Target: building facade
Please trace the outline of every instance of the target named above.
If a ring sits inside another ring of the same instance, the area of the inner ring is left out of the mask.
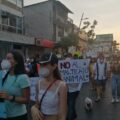
[[[25,22],[26,30],[25,28],[26,34],[27,35],[33,36],[42,40],[43,39],[47,39],[52,40],[56,42],[58,42],[62,39],[61,38],[68,35],[68,32],[70,32],[70,30],[68,30],[70,25],[72,25],[72,20],[68,18],[68,13],[72,13],[67,7],[60,2],[55,0],[49,0],[47,1],[31,5],[24,7]]]
[[[114,37],[113,39],[113,34],[99,34],[101,35],[96,35],[96,39],[94,43],[89,46],[89,51],[91,51],[91,54],[96,54],[97,57],[98,53],[102,52],[103,54],[104,52],[105,56],[110,56],[108,55],[112,54],[113,50],[113,43]]]
[[[6,53],[11,50],[15,49],[21,51],[26,55],[27,49],[28,47],[34,45],[34,38],[25,36],[24,33],[24,23],[23,6],[23,0],[0,0],[0,54],[1,52],[0,56],[0,60],[5,57]]]
[[[24,31],[23,24],[23,0],[0,0],[0,29],[1,31],[5,31],[14,33],[23,34],[23,29]]]

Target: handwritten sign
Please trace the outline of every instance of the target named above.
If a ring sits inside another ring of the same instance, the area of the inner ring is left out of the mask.
[[[59,64],[58,64],[61,75],[63,79],[66,83],[79,83],[83,82],[81,83],[89,82],[89,68],[88,70],[89,64],[89,59],[84,59],[80,60],[71,60],[67,61],[65,60],[59,61]]]
[[[36,100],[35,96],[36,98],[36,88],[38,81],[38,80],[42,79],[39,77],[34,77],[30,78],[30,84],[31,82],[30,91],[30,98],[33,102],[34,101]]]

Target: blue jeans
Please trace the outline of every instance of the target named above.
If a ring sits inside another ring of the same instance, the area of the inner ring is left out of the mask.
[[[113,98],[120,97],[120,74],[113,74],[112,77],[112,94]]]
[[[73,120],[77,117],[76,114],[75,106],[77,97],[78,97],[79,93],[77,90],[76,92],[68,93],[68,109],[67,120]]]

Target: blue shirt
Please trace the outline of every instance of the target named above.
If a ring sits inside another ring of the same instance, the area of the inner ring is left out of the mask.
[[[2,74],[0,71],[0,90],[6,91],[8,94],[9,95],[13,95],[17,97],[18,97],[22,96],[23,92],[23,89],[29,87],[30,85],[28,76],[25,74],[20,75],[16,76],[12,75],[8,75],[7,79],[5,81],[3,87],[2,84]],[[27,113],[26,107],[25,104],[21,104],[14,102],[12,102],[5,100],[5,104],[7,115],[7,117],[15,117],[23,115]]]

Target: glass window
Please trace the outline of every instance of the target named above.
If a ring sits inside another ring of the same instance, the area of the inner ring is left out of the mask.
[[[21,29],[22,27],[22,18],[21,17],[17,17],[17,28]]]
[[[8,16],[9,14],[7,12],[3,11],[1,13],[1,17],[2,21],[1,19],[2,24],[8,25],[9,24],[9,20]]]
[[[2,17],[2,24],[7,25],[9,24],[9,18]]]
[[[22,8],[23,2],[22,4],[23,0],[17,0],[17,6],[21,8]]]
[[[11,32],[16,33],[16,28],[14,27],[8,26],[8,31]]]
[[[12,26],[16,27],[16,16],[11,14],[9,16],[9,25]]]

